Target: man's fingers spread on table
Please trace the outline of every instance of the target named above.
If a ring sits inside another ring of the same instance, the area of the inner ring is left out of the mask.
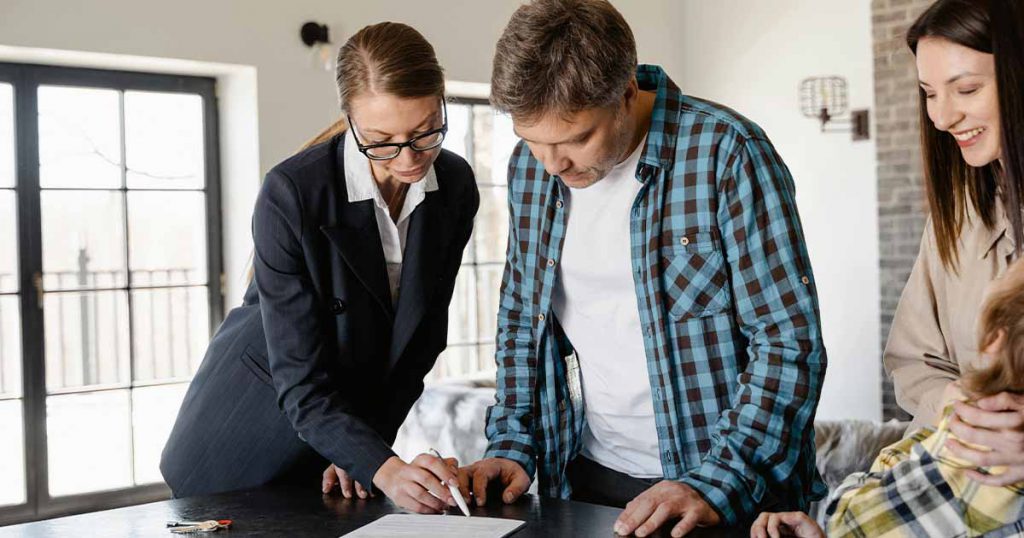
[[[699,517],[696,512],[691,511],[684,514],[684,515],[681,521],[675,525],[671,532],[671,536],[674,538],[681,538],[695,529],[699,521]]]
[[[661,503],[655,510],[648,519],[637,528],[635,532],[636,536],[641,537],[645,537],[659,528],[671,517],[674,515],[667,504]]]
[[[768,533],[771,538],[781,538],[781,520],[777,514],[772,514],[768,521],[767,528]]]
[[[767,512],[760,513],[751,526],[750,534],[750,538],[767,538],[766,530],[768,518],[770,514]]]
[[[499,470],[496,465],[482,465],[478,464],[475,468],[472,477],[473,496],[474,494],[477,506],[483,506],[486,502],[486,492],[489,481],[498,476]]]
[[[616,522],[613,530],[616,533],[624,536],[633,533],[635,529],[647,520],[656,508],[653,502],[649,501],[642,493],[641,495],[628,503]]]
[[[510,482],[503,492],[503,501],[506,503],[513,503],[530,487],[530,479],[524,473],[516,472],[512,474]]]

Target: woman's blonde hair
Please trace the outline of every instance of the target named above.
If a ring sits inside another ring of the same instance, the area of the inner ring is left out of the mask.
[[[346,130],[344,116],[351,112],[350,105],[352,98],[365,93],[387,94],[405,98],[436,96],[443,99],[445,91],[443,70],[430,43],[416,30],[408,25],[392,22],[383,22],[364,27],[349,38],[339,51],[336,70],[336,81],[342,118],[304,144],[302,149],[324,142]]]

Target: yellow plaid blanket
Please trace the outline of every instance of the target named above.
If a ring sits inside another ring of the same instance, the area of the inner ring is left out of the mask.
[[[945,441],[953,436],[948,427],[953,406],[948,406],[938,428],[921,428],[906,438],[883,449],[868,472],[849,475],[831,495],[828,508],[828,536],[833,537],[971,537],[980,536],[991,537],[1024,536],[1024,483],[1001,487],[982,485],[967,478],[965,470],[973,467],[944,448]],[[1000,474],[1000,468],[977,468],[981,472]]]

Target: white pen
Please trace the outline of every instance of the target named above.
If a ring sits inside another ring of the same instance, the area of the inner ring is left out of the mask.
[[[457,485],[448,484],[448,487],[459,508],[466,517],[471,517],[466,502]],[[430,448],[430,451],[438,458],[444,461],[444,459],[436,449]]]

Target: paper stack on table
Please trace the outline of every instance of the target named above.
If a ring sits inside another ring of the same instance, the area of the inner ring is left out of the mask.
[[[435,515],[392,514],[382,517],[374,522],[345,535],[341,538],[397,538],[404,537],[427,538],[502,538],[510,535],[524,525],[524,521],[496,518]]]

